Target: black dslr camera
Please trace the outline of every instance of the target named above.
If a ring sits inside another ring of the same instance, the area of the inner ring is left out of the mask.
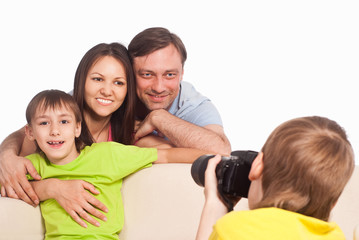
[[[230,157],[222,157],[220,162],[216,168],[216,175],[218,182],[218,190],[223,201],[228,207],[229,211],[233,210],[233,200],[241,197],[248,198],[248,193],[249,187],[251,182],[248,177],[251,167],[253,160],[257,157],[258,152],[252,151],[233,151]],[[204,186],[205,171],[207,167],[208,161],[211,158],[215,155],[204,155],[195,160],[191,169],[191,174],[195,182],[200,186]]]

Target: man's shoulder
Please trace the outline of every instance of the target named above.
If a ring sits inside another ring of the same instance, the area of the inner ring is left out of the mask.
[[[172,114],[180,118],[199,126],[203,126],[213,124],[217,124],[222,125],[221,119],[217,110],[213,104],[210,99],[204,96],[196,90],[192,84],[182,80],[179,95],[169,111]]]
[[[181,89],[179,93],[180,95],[180,99],[182,100],[187,99],[191,99],[195,97],[199,97],[207,99],[206,97],[205,97],[195,89],[194,85],[190,83],[185,81],[181,81]]]
[[[182,81],[181,83],[181,87],[179,93],[179,95],[178,104],[181,109],[181,107],[190,106],[195,107],[205,102],[210,102],[210,99],[199,92],[198,92],[192,84],[188,82]]]

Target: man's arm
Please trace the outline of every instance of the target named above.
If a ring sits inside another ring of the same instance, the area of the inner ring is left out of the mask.
[[[161,137],[155,136],[150,134],[137,140],[134,145],[140,147],[150,148],[165,149],[174,147],[170,144],[170,142]]]
[[[107,220],[105,215],[99,211],[108,212],[108,210],[106,206],[92,195],[91,196],[90,192],[97,195],[99,192],[93,185],[85,181],[81,180],[61,180],[52,178],[54,179],[47,179],[39,181],[30,181],[31,184],[38,196],[41,202],[48,199],[55,199],[74,220],[83,227],[87,228],[87,226],[83,219],[95,226],[100,226],[100,223],[93,218],[92,215],[103,221]]]
[[[223,155],[230,155],[231,147],[229,141],[225,135],[222,126],[213,124],[202,127],[196,125],[179,118],[162,109],[158,109],[149,113],[138,129],[135,135],[135,139],[138,139],[151,133],[155,130],[166,136],[171,142],[171,143],[177,147],[191,148],[195,148]]]
[[[1,195],[13,198],[19,198],[32,205],[36,205],[39,203],[39,199],[28,181],[26,177],[27,173],[31,175],[34,179],[39,180],[41,179],[37,172],[33,166],[30,160],[20,157],[20,153],[24,154],[28,154],[35,151],[35,147],[33,143],[26,141],[24,128],[21,129],[11,134],[4,140],[0,146],[0,175]]]

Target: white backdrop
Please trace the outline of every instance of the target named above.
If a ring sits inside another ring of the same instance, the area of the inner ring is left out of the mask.
[[[259,150],[271,131],[282,122],[295,117],[311,115],[321,115],[335,120],[346,129],[357,156],[359,156],[359,115],[358,110],[359,96],[356,87],[359,76],[359,3],[355,1],[308,0],[296,1],[285,0],[261,1],[200,1],[170,1],[166,0],[138,1],[99,1],[87,0],[65,1],[14,1],[0,1],[0,49],[1,89],[0,100],[1,120],[0,142],[12,132],[25,124],[25,108],[30,99],[41,90],[55,88],[67,91],[71,90],[76,67],[85,52],[98,43],[119,41],[127,46],[134,35],[148,27],[162,26],[179,35],[187,46],[188,58],[185,67],[184,80],[193,83],[198,90],[212,99],[222,116],[226,132],[234,150],[243,149]]]

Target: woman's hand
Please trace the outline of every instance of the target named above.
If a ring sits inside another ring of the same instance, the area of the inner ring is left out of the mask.
[[[0,154],[0,178],[1,192],[1,196],[13,198],[20,199],[31,205],[35,206],[39,204],[39,199],[32,187],[27,179],[26,174],[29,173],[34,179],[39,180],[41,179],[36,170],[32,164],[31,161],[25,158],[14,155],[7,156],[6,154]]]
[[[99,191],[91,184],[85,181],[81,180],[67,180],[49,179],[45,179],[47,180],[33,182],[36,184],[47,181],[46,191],[44,191],[44,185],[35,187],[36,192],[38,192],[41,201],[52,198],[56,200],[73,219],[79,224],[83,227],[88,227],[84,220],[95,226],[100,226],[100,223],[93,218],[93,216],[107,222],[107,219],[103,212],[109,212],[106,206],[91,194],[99,194]],[[47,194],[40,194],[37,190],[41,190],[40,187],[43,187],[42,192]]]
[[[64,208],[77,223],[86,228],[87,224],[81,219],[83,219],[95,226],[100,226],[100,223],[98,222],[92,217],[89,214],[98,218],[104,221],[108,221],[106,217],[100,210],[104,212],[109,212],[106,206],[92,195],[88,192],[90,192],[97,195],[99,192],[93,185],[85,181],[81,180],[68,180],[66,181],[61,181],[61,187],[57,188],[58,193],[55,198],[58,203]]]

